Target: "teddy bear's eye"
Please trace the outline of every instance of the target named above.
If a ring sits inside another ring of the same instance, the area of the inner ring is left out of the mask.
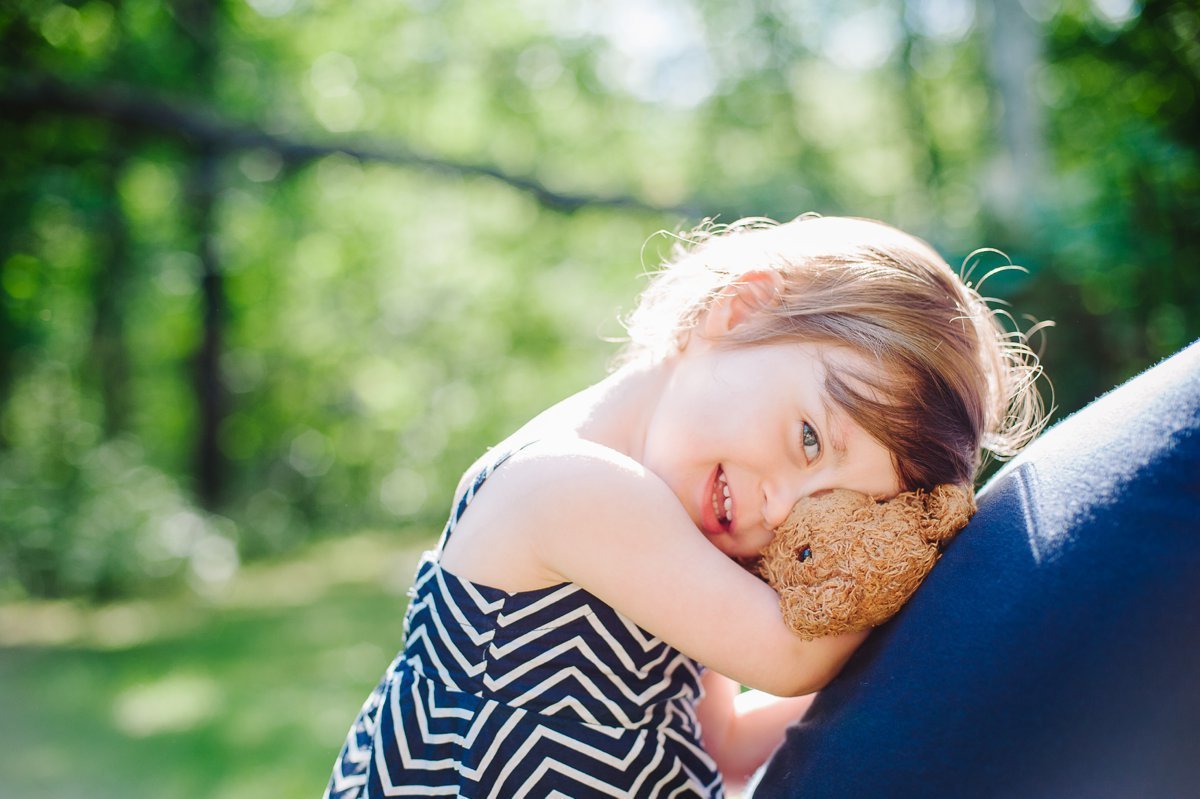
[[[800,548],[799,553],[799,558],[801,562],[808,560],[812,556],[812,552],[811,547],[805,545]]]

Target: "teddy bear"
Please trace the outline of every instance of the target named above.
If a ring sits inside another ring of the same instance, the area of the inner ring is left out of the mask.
[[[758,574],[777,591],[786,623],[798,635],[806,639],[872,628],[891,618],[911,596],[940,556],[940,546],[965,526],[976,509],[971,486],[939,485],[930,490],[906,491],[884,502],[854,491],[839,489],[800,499],[754,566]]]

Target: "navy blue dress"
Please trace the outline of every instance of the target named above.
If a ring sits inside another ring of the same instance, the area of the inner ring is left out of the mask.
[[[702,694],[699,664],[645,631],[578,586],[568,583],[514,594],[459,578],[442,568],[438,556],[472,498],[509,454],[500,454],[481,470],[455,507],[436,550],[425,553],[417,571],[404,624],[405,645],[363,707],[337,760],[325,795],[331,799],[395,796],[513,797],[722,797],[720,772],[701,746],[695,704]]]

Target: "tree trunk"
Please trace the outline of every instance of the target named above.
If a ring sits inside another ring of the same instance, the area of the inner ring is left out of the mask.
[[[93,320],[88,367],[101,399],[103,417],[102,424],[105,438],[112,438],[128,429],[130,405],[129,386],[131,368],[126,336],[125,314],[130,286],[130,240],[128,228],[121,206],[117,186],[125,159],[119,142],[114,145],[114,153],[106,165],[107,171],[104,180],[105,206],[99,218],[101,233],[95,238],[104,248],[98,259],[91,292],[93,300]]]
[[[201,340],[195,358],[194,382],[197,418],[195,460],[195,489],[198,500],[203,507],[213,511],[220,506],[224,493],[227,464],[219,445],[219,431],[228,408],[228,393],[219,371],[227,314],[224,280],[216,246],[215,217],[221,150],[213,141],[199,141],[195,147],[189,185],[193,227],[201,270],[200,278],[202,323]],[[174,0],[172,10],[176,21],[195,45],[195,84],[204,100],[211,102],[215,94],[215,76],[218,42],[216,19],[222,4],[211,0]]]
[[[227,314],[224,281],[215,245],[214,215],[219,154],[207,148],[198,153],[192,176],[193,219],[198,236],[197,245],[201,268],[202,335],[195,359],[195,392],[197,409],[196,470],[196,491],[199,502],[210,511],[218,507],[223,496],[226,463],[219,445],[219,431],[227,410],[227,390],[223,383],[219,368]]]

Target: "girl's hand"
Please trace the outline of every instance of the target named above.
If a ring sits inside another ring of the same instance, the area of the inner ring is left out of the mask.
[[[697,709],[703,735],[704,748],[717,763],[727,788],[741,788],[783,740],[786,728],[802,718],[816,695],[783,698],[752,690],[742,692],[739,684],[709,669],[702,678],[705,694]]]

